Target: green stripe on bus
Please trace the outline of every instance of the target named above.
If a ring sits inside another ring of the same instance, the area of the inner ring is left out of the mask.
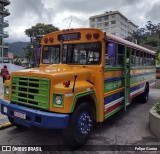
[[[76,104],[77,99],[81,97],[82,97],[89,95],[93,95],[96,108],[96,120],[98,123],[98,101],[94,91],[86,91],[88,92],[83,92],[75,94],[73,99],[71,108],[71,112],[73,112]]]
[[[155,67],[153,66],[148,66],[140,67],[142,66],[138,67],[139,66],[135,67],[131,66],[131,69],[129,70],[143,70],[150,69],[155,70]],[[109,66],[105,66],[107,67],[103,70],[107,71],[111,71],[124,70],[124,68],[122,67],[117,67],[111,66],[113,67]]]
[[[123,67],[113,67],[107,66],[109,67],[105,68],[105,71],[112,71],[123,70]]]
[[[135,67],[131,66],[131,70],[138,70],[151,69],[155,70],[155,67],[153,66],[143,66],[145,67],[139,66]]]
[[[115,81],[104,83],[104,92],[107,92],[118,89],[123,87],[124,81],[122,80],[117,80],[119,81]]]

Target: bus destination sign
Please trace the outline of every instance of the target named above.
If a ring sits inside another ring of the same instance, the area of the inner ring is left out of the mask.
[[[75,40],[79,40],[81,37],[80,33],[78,31],[77,33],[73,33],[63,34],[58,35],[58,40],[61,41],[66,41]]]

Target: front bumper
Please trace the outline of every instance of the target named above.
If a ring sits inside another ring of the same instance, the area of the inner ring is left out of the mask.
[[[32,127],[34,126],[47,129],[64,129],[67,127],[69,119],[69,114],[51,113],[53,112],[42,111],[35,109],[33,109],[26,107],[14,104],[9,103],[3,100],[0,100],[0,102],[1,108],[0,106],[1,112],[2,114],[6,115],[13,120],[13,123],[25,126],[26,127]],[[14,111],[15,113],[15,111],[19,113],[23,113],[25,115],[25,119],[20,118],[15,116]]]

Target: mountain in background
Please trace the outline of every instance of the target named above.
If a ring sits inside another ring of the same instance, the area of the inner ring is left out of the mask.
[[[27,46],[28,42],[13,42],[15,43],[10,43],[9,46],[9,52],[11,52],[15,54],[13,55],[18,55],[20,57],[25,57],[25,53],[23,49],[24,48]]]

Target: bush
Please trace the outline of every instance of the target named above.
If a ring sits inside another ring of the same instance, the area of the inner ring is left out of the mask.
[[[22,65],[20,61],[15,61],[14,64],[17,65],[21,66]]]
[[[160,100],[158,100],[157,102],[156,100],[155,108],[158,114],[160,114]]]

